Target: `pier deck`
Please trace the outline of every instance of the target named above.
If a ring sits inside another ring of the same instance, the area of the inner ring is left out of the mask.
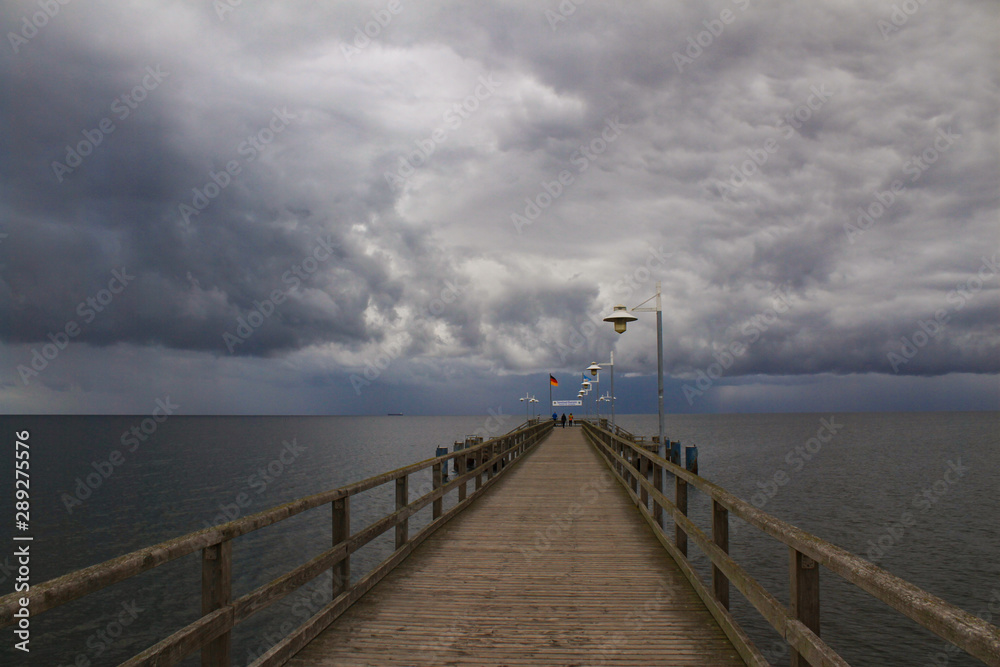
[[[744,665],[735,649],[636,510],[624,489],[616,481],[578,428],[558,428],[495,487],[425,541],[410,556],[287,663],[295,667],[359,665],[714,665]]]

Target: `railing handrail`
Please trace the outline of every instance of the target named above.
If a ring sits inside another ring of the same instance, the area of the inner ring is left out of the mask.
[[[971,655],[982,660],[1000,664],[1000,628],[932,594],[872,563],[840,547],[773,516],[734,495],[725,489],[624,438],[588,423],[586,428],[631,450],[654,466],[658,466],[705,493],[711,499],[749,524],[808,557]],[[658,501],[673,512],[678,509],[645,479],[639,476],[638,481],[648,493],[659,495]],[[721,556],[708,550],[707,555],[715,566],[721,566]]]
[[[156,645],[158,657],[169,656],[169,661],[182,656],[159,646],[169,641],[196,650],[238,622],[332,567],[385,531],[405,523],[409,517],[434,502],[435,520],[442,514],[440,501],[449,491],[459,488],[459,502],[447,515],[462,507],[480,492],[481,477],[510,455],[512,461],[518,448],[534,445],[552,427],[548,422],[532,425],[524,424],[508,433],[472,446],[411,464],[340,487],[317,493],[216,526],[189,533],[58,577],[32,587],[27,593],[13,593],[0,597],[0,628],[12,624],[22,598],[28,598],[32,616],[90,594],[176,559],[229,542],[235,538],[274,524],[308,510],[342,500],[387,483],[402,481],[405,490],[408,475],[430,468],[434,470],[433,490],[414,500],[406,502],[394,511],[355,533],[347,535],[336,545],[305,564],[225,606],[226,611],[204,612],[198,620]],[[451,459],[459,459],[460,474],[446,484],[441,482],[441,470]],[[465,484],[476,478],[476,492],[465,499]],[[474,468],[466,470],[466,462],[470,457],[479,464]]]

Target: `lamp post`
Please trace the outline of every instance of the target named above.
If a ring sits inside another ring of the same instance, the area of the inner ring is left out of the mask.
[[[614,431],[615,417],[614,392],[614,371],[613,350],[610,354],[610,361],[601,363],[610,367],[610,378],[611,424],[611,430]],[[599,382],[599,372],[603,367],[596,362],[594,362],[586,369],[591,372],[592,376],[598,378],[597,382]]]
[[[661,284],[658,280],[656,286],[656,294],[630,310],[634,312],[655,312],[657,320],[657,343],[658,409],[659,442],[662,448],[665,444],[664,435],[664,399],[663,376],[662,313]],[[616,305],[610,315],[604,318],[604,321],[612,322],[616,332],[620,334],[625,332],[627,324],[638,319],[623,305]],[[647,303],[655,298],[655,307],[642,307]]]
[[[531,397],[527,391],[525,396],[520,398],[519,401],[525,402],[526,410],[526,423],[529,422],[528,412],[531,402],[538,402],[532,395]]]

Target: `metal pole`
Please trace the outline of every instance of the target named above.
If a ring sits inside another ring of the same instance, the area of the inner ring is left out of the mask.
[[[611,361],[611,409],[611,429],[614,433],[615,417],[615,403],[614,380],[613,382],[614,374],[614,370],[613,351],[611,351],[610,361]]]
[[[658,372],[658,410],[659,432],[659,441],[661,446],[665,444],[664,415],[664,397],[663,374],[662,316],[660,283],[658,280],[657,284],[656,305],[657,327],[657,350]]]

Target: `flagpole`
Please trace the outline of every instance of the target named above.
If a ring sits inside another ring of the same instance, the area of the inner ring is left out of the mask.
[[[552,385],[551,381],[553,376],[552,376],[550,372],[550,379],[548,383],[549,384],[550,402],[550,412],[553,408],[552,401]]]

